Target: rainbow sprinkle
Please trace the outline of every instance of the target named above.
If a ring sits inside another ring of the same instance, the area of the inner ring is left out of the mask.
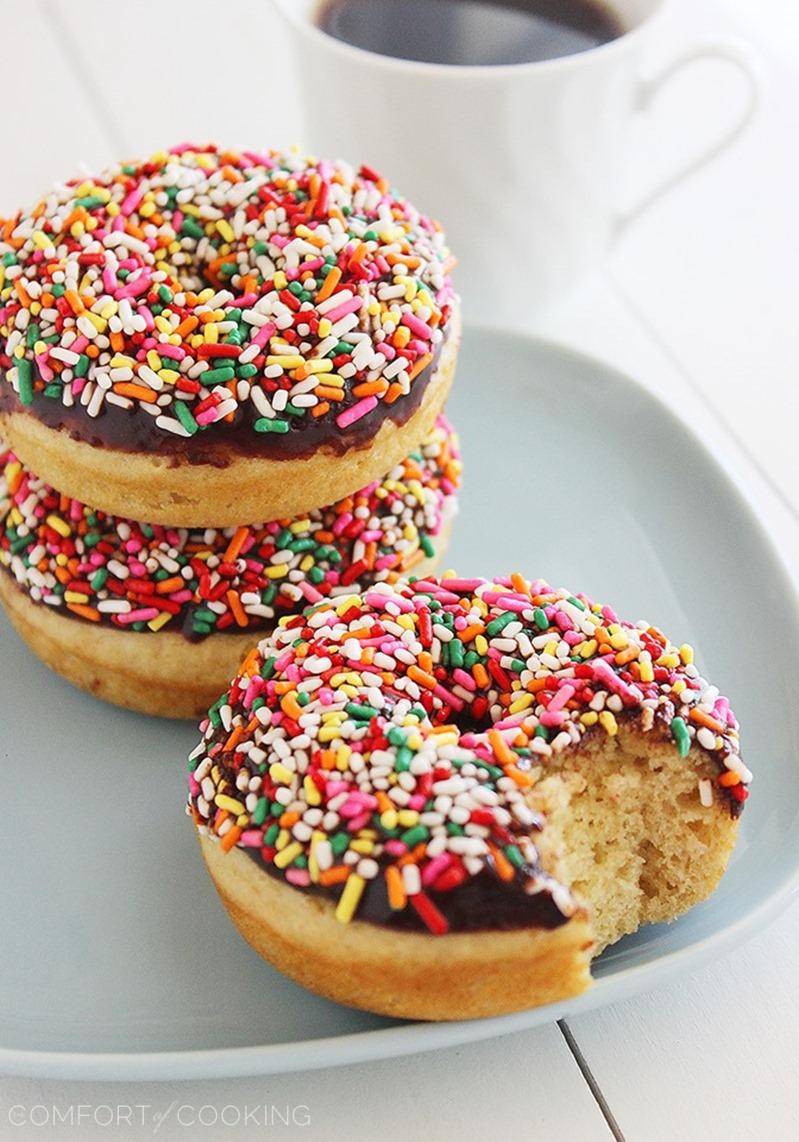
[[[248,423],[256,433],[283,434],[323,417],[341,433],[378,406],[402,401],[442,344],[455,301],[448,274],[452,264],[440,228],[394,192],[375,171],[272,151],[259,154],[185,145],[54,188],[33,210],[0,222],[0,371],[25,406],[41,395],[97,418],[108,405],[149,415],[166,436],[191,437],[217,424]]]
[[[616,735],[622,723],[673,742],[681,757],[698,748],[718,764],[717,792],[734,816],[740,811],[751,775],[739,757],[738,727],[727,700],[699,674],[689,646],[674,647],[656,627],[620,621],[612,609],[584,596],[515,575],[490,581],[450,577],[388,584],[307,608],[304,614],[287,618],[247,657],[236,680],[200,726],[204,737],[191,756],[189,808],[199,829],[218,838],[224,849],[241,847],[295,887],[332,894],[339,920],[350,921],[378,891],[396,915],[412,910],[424,928],[439,935],[451,929],[449,892],[485,875],[517,887],[517,901],[548,895],[564,918],[575,906],[568,892],[541,869],[533,837],[542,824],[525,799],[541,764],[595,734]]]
[[[140,523],[111,516],[63,496],[33,475],[0,443],[0,565],[34,601],[91,622],[103,622],[131,631],[157,631],[171,626],[195,640],[216,632],[270,628],[278,615],[381,582],[390,582],[436,552],[436,538],[455,510],[461,470],[456,436],[442,416],[425,442],[386,476],[330,507],[317,509],[302,518],[224,529],[180,529]]]

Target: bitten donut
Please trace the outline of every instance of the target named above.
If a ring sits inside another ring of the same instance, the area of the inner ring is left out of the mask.
[[[225,688],[257,636],[272,627],[280,615],[413,571],[432,570],[443,552],[456,506],[460,474],[457,440],[448,423],[441,417],[425,442],[382,479],[331,506],[291,519],[227,529],[164,528],[109,516],[59,494],[24,468],[12,453],[0,451],[0,599],[21,636],[49,666],[94,695],[139,711],[174,717],[199,717]]]
[[[713,891],[726,866],[751,775],[740,760],[737,724],[726,699],[699,675],[689,646],[677,647],[648,622],[630,624],[587,597],[516,576],[492,581],[446,578],[384,584],[285,619],[247,658],[229,692],[212,708],[192,757],[188,808],[198,828],[203,855],[229,914],[247,941],[273,964],[310,989],[344,1003],[394,1016],[443,1019],[493,1015],[572,996],[588,986],[590,954],[645,923],[672,919]]]
[[[334,501],[386,473],[431,430],[452,380],[459,339],[458,311],[449,276],[452,263],[441,230],[371,170],[271,151],[261,154],[187,145],[56,187],[32,210],[0,222],[0,431],[18,456],[63,493],[114,514],[176,526],[236,526],[243,519],[282,519]]]

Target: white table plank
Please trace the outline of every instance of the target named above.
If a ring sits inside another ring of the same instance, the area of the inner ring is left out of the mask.
[[[80,163],[96,167],[107,158],[110,145],[69,65],[36,4],[9,0],[0,0],[0,26],[3,30],[3,78],[7,104],[3,119],[3,151],[0,166],[0,216],[13,213],[22,205],[32,205],[52,183],[81,173]]]
[[[0,1079],[0,1138],[46,1136],[51,1140],[108,1138],[110,1131],[88,1124],[79,1132],[60,1125],[40,1131],[10,1130],[6,1119],[12,1106],[88,1104],[149,1104],[155,1112],[173,1111],[158,1129],[157,1138],[169,1142],[202,1137],[248,1139],[301,1138],[311,1142],[407,1142],[411,1139],[438,1142],[456,1138],[469,1142],[500,1136],[508,1142],[567,1137],[578,1142],[611,1142],[612,1136],[558,1029],[552,1025],[498,1040],[430,1054],[339,1069],[267,1078],[189,1083],[96,1084]],[[202,1106],[252,1108],[270,1105],[283,1115],[293,1107],[293,1126],[258,1126],[192,1131],[180,1123],[191,1119],[192,1111],[178,1112],[182,1104],[193,1106],[195,1115]],[[154,1132],[151,1111],[142,1131],[125,1130],[124,1137],[151,1137]],[[311,1124],[303,1126],[306,1106]]]
[[[799,1127],[799,1085],[796,1081],[797,1029],[799,1025],[799,989],[796,982],[797,952],[799,945],[799,904],[795,904],[779,921],[745,947],[680,983],[569,1022],[628,1142],[671,1142],[675,1139],[739,1142],[787,1142],[796,1138]]]
[[[143,155],[178,142],[216,142],[229,146],[286,148],[301,143],[299,109],[280,18],[265,0],[239,0],[234,4],[221,5],[203,0],[139,0],[124,11],[101,0],[81,0],[79,7],[69,0],[42,0],[57,13],[57,23],[68,31],[65,45],[77,71],[88,77],[91,90],[101,93],[119,137],[116,144],[124,155]],[[170,62],[158,61],[162,52]]]

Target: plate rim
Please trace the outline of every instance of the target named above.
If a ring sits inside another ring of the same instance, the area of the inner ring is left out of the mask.
[[[612,976],[600,977],[582,995],[553,1004],[490,1018],[444,1022],[400,1022],[393,1026],[310,1039],[237,1047],[124,1052],[46,1051],[0,1047],[0,1073],[13,1076],[74,1080],[166,1081],[238,1077],[308,1071],[420,1053],[493,1038],[579,1015],[621,999],[636,996],[685,971],[699,968],[750,939],[781,914],[799,890],[799,852],[792,868],[760,903],[733,922],[689,946],[668,951],[647,962],[622,968]],[[541,351],[581,369],[596,368],[616,384],[637,390],[670,415],[694,444],[714,461],[734,493],[738,506],[762,541],[787,587],[799,623],[799,575],[786,555],[779,536],[762,522],[756,507],[758,495],[748,486],[729,445],[703,439],[673,402],[623,370],[599,356],[550,337],[502,329],[503,338],[516,343],[523,352]],[[495,326],[468,322],[463,333],[468,337],[496,336]]]

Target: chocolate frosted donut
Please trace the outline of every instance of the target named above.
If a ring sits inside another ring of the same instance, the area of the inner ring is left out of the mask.
[[[209,869],[232,919],[255,949],[305,986],[342,1002],[397,1016],[441,1019],[494,1014],[566,997],[587,986],[589,954],[647,922],[671,919],[711,893],[727,865],[751,774],[740,760],[737,724],[726,699],[698,673],[689,646],[675,647],[655,626],[622,622],[608,606],[516,575],[491,582],[446,578],[384,584],[285,619],[243,662],[239,675],[202,725],[203,739],[192,755],[189,804]]]
[[[457,440],[449,424],[441,417],[428,439],[381,480],[332,505],[295,518],[227,529],[172,528],[113,517],[63,496],[41,481],[0,445],[0,597],[21,635],[47,663],[81,687],[109,700],[147,712],[179,717],[200,716],[228,683],[245,651],[281,617],[327,597],[335,598],[412,571],[433,570],[445,547],[456,507],[460,468]]]
[[[443,406],[454,368],[458,339],[457,309],[448,274],[451,262],[441,230],[370,170],[274,152],[259,154],[186,146],[57,187],[32,210],[0,222],[0,427],[15,453],[64,493],[118,515],[181,526],[231,526],[245,519],[275,519],[331,502],[384,474],[429,431]]]

